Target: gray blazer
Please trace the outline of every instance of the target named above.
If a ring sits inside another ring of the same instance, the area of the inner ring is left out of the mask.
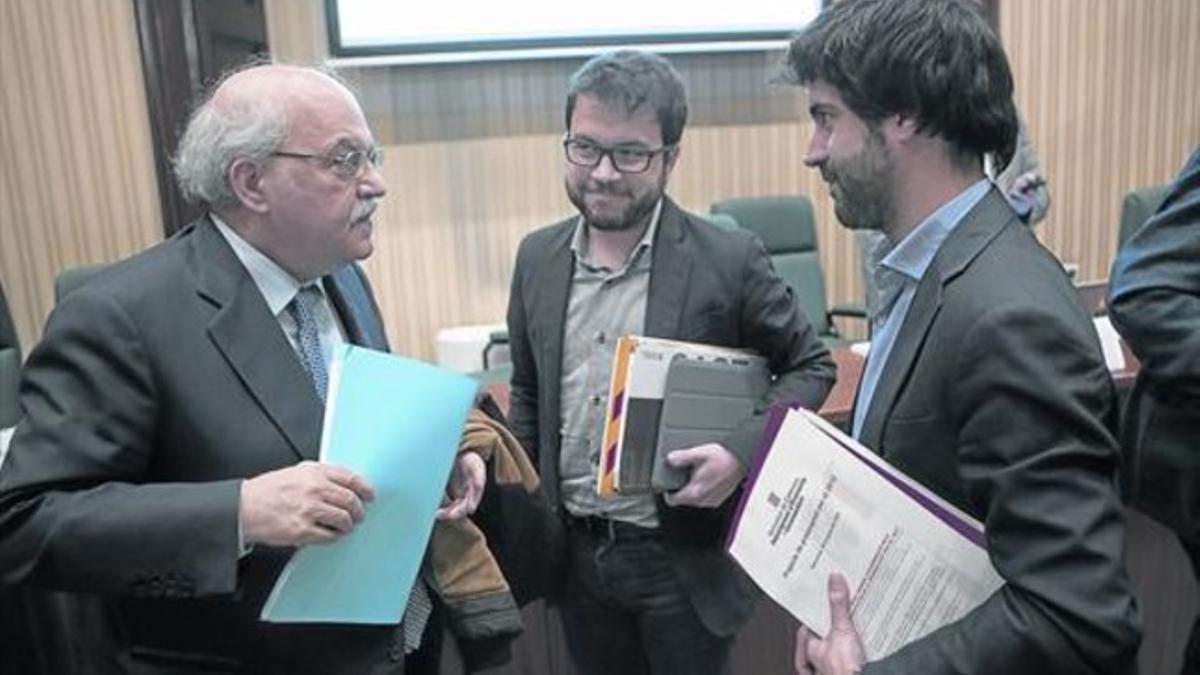
[[[240,560],[237,554],[240,480],[317,456],[323,411],[312,384],[253,281],[216,228],[202,218],[163,243],[118,264],[66,298],[49,319],[43,339],[32,352],[23,377],[20,400],[24,414],[0,477],[0,580],[102,596],[112,653],[86,655],[94,670],[136,673],[194,672],[319,673],[402,672],[403,662],[388,659],[400,636],[393,627],[274,626],[257,621],[261,606],[290,550],[259,546]],[[329,295],[353,343],[380,349],[388,347],[373,297],[361,270],[349,265],[326,279]]]
[[[645,322],[645,335],[719,345],[751,348],[766,356],[777,378],[758,412],[723,442],[748,465],[765,424],[762,414],[770,402],[791,398],[814,410],[820,406],[832,385],[836,370],[829,354],[798,307],[791,290],[774,273],[762,244],[749,231],[726,232],[682,210],[666,197],[654,243]],[[513,365],[510,420],[517,437],[537,459],[546,495],[557,505],[561,419],[559,405],[565,315],[574,261],[570,246],[577,216],[528,234],[519,247],[510,296],[508,320]],[[669,555],[703,622],[716,635],[732,635],[748,618],[753,602],[752,584],[723,552],[723,538],[736,496],[718,509],[669,508],[659,499],[659,514]]]
[[[1132,503],[1172,527],[1195,548],[1200,542],[1200,149],[1194,151],[1158,213],[1131,236],[1117,257],[1110,278],[1110,313],[1113,321],[1140,361],[1140,371],[1124,417],[1123,440],[1127,454],[1124,481]]]
[[[989,599],[961,620],[867,667],[863,673],[922,673],[926,675],[1040,673],[1133,673],[1140,636],[1140,619],[1123,562],[1124,531],[1116,483],[1118,452],[1113,433],[1116,418],[1114,389],[1090,320],[1060,264],[1018,220],[1000,192],[993,188],[945,241],[919,286],[865,417],[861,440],[903,471],[985,524],[989,556],[1006,584]]]

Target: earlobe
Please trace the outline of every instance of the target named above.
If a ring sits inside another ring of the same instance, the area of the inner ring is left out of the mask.
[[[909,140],[917,134],[918,126],[916,119],[914,117],[898,114],[889,120],[894,136],[897,141],[903,142]]]
[[[242,205],[249,210],[256,213],[265,213],[269,208],[263,188],[263,167],[253,162],[243,158],[238,158],[230,165],[227,175],[232,191]]]

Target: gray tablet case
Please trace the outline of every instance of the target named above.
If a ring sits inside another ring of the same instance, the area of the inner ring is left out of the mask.
[[[765,395],[770,383],[770,375],[762,358],[697,360],[678,354],[669,366],[665,382],[663,401],[650,487],[656,492],[676,491],[688,481],[688,470],[671,467],[664,457],[670,451],[718,441],[738,427],[751,415],[757,402]]]

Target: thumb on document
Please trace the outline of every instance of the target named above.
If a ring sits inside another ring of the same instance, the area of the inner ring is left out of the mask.
[[[851,595],[848,582],[841,573],[833,573],[828,580],[828,591],[831,615],[830,627],[827,635],[822,639],[815,639],[810,636],[802,644],[798,640],[797,651],[803,646],[807,662],[814,672],[826,675],[847,675],[860,672],[866,657],[861,640],[851,618]],[[803,662],[801,656],[798,652],[795,657],[798,673]]]
[[[831,573],[828,580],[828,587],[831,615],[831,632],[840,631],[855,631],[850,612],[850,604],[851,596],[848,583],[844,575],[837,573]]]

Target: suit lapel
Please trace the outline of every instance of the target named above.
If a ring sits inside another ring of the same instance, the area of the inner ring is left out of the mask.
[[[935,266],[931,266],[918,285],[912,303],[881,372],[860,435],[861,443],[883,454],[883,449],[879,447],[884,423],[893,407],[903,384],[907,379],[916,360],[916,356],[940,307],[942,286],[940,276],[936,274]]]
[[[652,252],[652,260],[645,319],[645,335],[669,339],[679,336],[679,324],[685,302],[692,261],[691,256],[685,254],[686,235],[684,224],[685,214],[668,198],[664,196],[664,203]]]
[[[379,314],[361,271],[356,265],[347,265],[324,279],[324,285],[332,304],[340,319],[347,334],[348,341],[353,344],[383,351],[388,351],[388,344],[385,333],[379,319]]]
[[[885,424],[915,365],[919,353],[941,306],[945,286],[966,269],[969,264],[1015,216],[1002,195],[993,187],[967,214],[941,246],[927,271],[918,284],[914,297],[879,379],[860,434],[863,444],[884,454],[887,450],[880,447]]]
[[[546,393],[538,399],[548,404],[543,412],[546,428],[557,434],[561,424],[561,416],[558,404],[560,396],[564,331],[568,301],[574,264],[574,259],[570,244],[577,218],[573,218],[563,224],[550,246],[543,265],[534,276],[534,287],[539,295],[533,303],[534,310],[530,326],[545,338],[537,341],[541,345],[538,360],[540,379],[539,385]],[[556,442],[551,453],[546,453],[540,467],[544,476],[556,482],[560,443]]]
[[[300,458],[317,459],[323,411],[310,380],[250,276],[216,228],[206,221],[196,226],[194,271],[198,293],[217,307],[208,329],[209,337],[255,400],[273,422]]]

